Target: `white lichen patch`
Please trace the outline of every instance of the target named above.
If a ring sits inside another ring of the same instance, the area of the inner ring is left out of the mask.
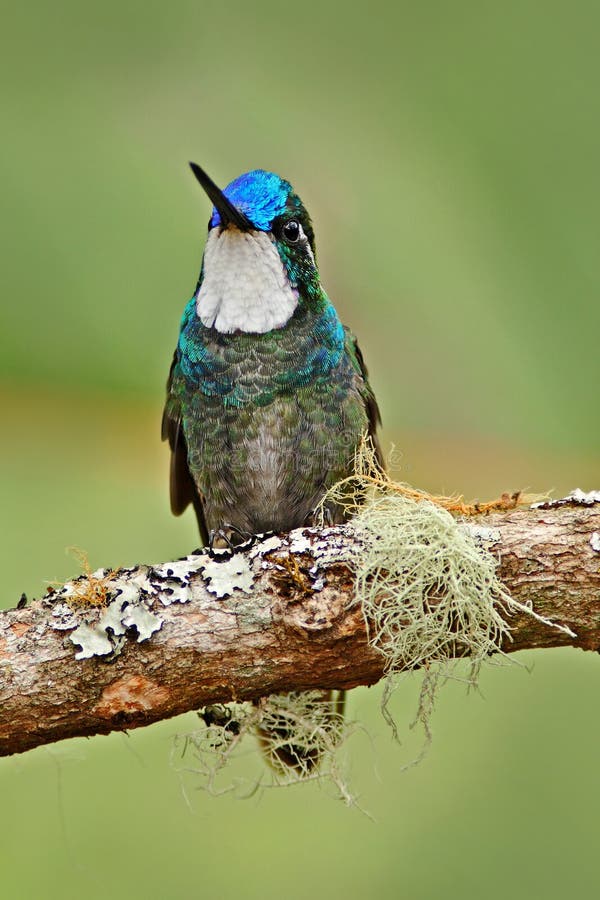
[[[149,578],[152,593],[157,594],[162,604],[167,607],[173,603],[188,603],[192,597],[192,579],[201,572],[204,565],[211,560],[207,554],[191,554],[183,559],[154,566],[150,569]]]
[[[281,548],[284,544],[283,540],[276,535],[272,535],[256,543],[249,552],[249,558],[254,559],[258,556],[262,557]]]
[[[113,634],[119,636],[125,634],[126,628],[122,618],[131,607],[130,601],[123,601],[119,598],[110,604],[102,615],[98,623],[98,627],[105,631],[111,630]]]
[[[563,498],[552,500],[548,500],[532,503],[531,508],[536,509],[549,509],[558,508],[567,505],[571,505],[592,506],[597,503],[600,503],[600,490],[593,490],[586,493],[580,489],[576,488]]]
[[[590,545],[595,552],[600,552],[600,532],[595,531],[597,532],[593,532],[590,538]]]
[[[137,603],[140,598],[141,590],[152,591],[152,585],[144,575],[141,580],[145,582],[146,586],[142,589],[139,585],[138,579],[132,579],[125,581],[121,581],[119,588],[118,600],[121,605],[124,603],[131,604]],[[115,606],[114,602],[111,606]]]
[[[89,658],[96,655],[105,655],[113,652],[114,646],[108,636],[106,630],[99,625],[93,626],[82,624],[70,635],[71,642],[83,648],[75,654],[75,658],[79,660]]]
[[[118,654],[124,645],[128,628],[136,630],[138,644],[147,640],[163,626],[163,620],[152,611],[152,603],[158,598],[164,607],[174,603],[187,603],[193,598],[193,578],[200,577],[205,583],[206,589],[221,599],[237,591],[249,592],[253,586],[253,574],[247,558],[241,554],[233,554],[231,558],[214,560],[207,554],[192,554],[183,559],[147,567],[143,566],[122,570],[119,576],[113,578],[107,588],[114,599],[108,606],[97,606],[86,609],[84,623],[74,609],[63,603],[55,605],[56,630],[74,629],[69,640],[81,648],[76,654],[77,659]],[[78,581],[64,586],[57,594],[66,598],[78,596]]]
[[[179,585],[174,583],[161,586],[159,597],[160,601],[164,606],[168,606],[174,603],[187,603],[191,598],[191,586],[188,584]]]
[[[148,639],[162,627],[163,620],[150,611],[140,596],[139,592],[129,584],[125,583],[119,596],[105,608],[96,623],[85,622],[78,626],[69,637],[73,644],[82,648],[76,655],[76,659],[81,659],[119,653],[124,643],[127,628],[134,628],[138,631],[137,643]]]
[[[202,565],[204,579],[207,584],[207,590],[220,598],[232,594],[235,589],[247,593],[252,590],[254,576],[246,557],[234,553],[230,558],[223,560],[210,560]]]
[[[293,554],[296,553],[305,553],[311,551],[311,542],[309,536],[303,531],[299,532],[297,531],[290,534],[291,540],[289,546],[289,552]]]
[[[207,554],[196,555],[192,554],[181,560],[156,565],[152,567],[152,577],[159,580],[169,580],[178,581],[182,583],[189,583],[190,579],[211,559]]]
[[[159,630],[162,626],[163,620],[151,612],[144,606],[140,604],[136,604],[127,606],[121,619],[123,625],[127,627],[134,627],[138,633],[137,642],[140,643],[150,638],[152,634]]]
[[[52,608],[51,615],[53,620],[51,626],[55,630],[69,630],[75,627],[79,620],[73,609],[66,603],[56,603]]]
[[[489,543],[499,543],[501,539],[501,533],[499,529],[486,527],[479,525],[464,522],[458,525],[477,541],[484,544]]]

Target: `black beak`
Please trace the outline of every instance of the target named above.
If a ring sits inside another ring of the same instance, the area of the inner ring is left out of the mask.
[[[244,214],[234,206],[201,167],[190,161],[190,166],[196,178],[219,213],[223,227],[226,227],[230,223],[236,226],[239,230],[244,231],[254,230],[254,227]]]

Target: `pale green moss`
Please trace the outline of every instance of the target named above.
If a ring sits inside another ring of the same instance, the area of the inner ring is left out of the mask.
[[[341,505],[351,517],[352,530],[361,546],[360,552],[349,554],[347,564],[355,571],[355,602],[361,604],[371,643],[384,656],[387,677],[383,699],[383,713],[397,737],[396,727],[387,704],[401,674],[418,669],[424,673],[416,719],[423,727],[427,744],[431,736],[429,724],[439,686],[454,675],[458,657],[468,657],[467,683],[475,686],[482,662],[500,651],[503,641],[511,638],[507,620],[512,612],[524,612],[552,627],[567,630],[538,616],[531,607],[515,601],[497,575],[498,559],[485,545],[499,540],[499,534],[459,522],[448,510],[477,510],[451,498],[433,498],[408,486],[392,482],[378,466],[370,441],[365,440],[357,452],[353,475],[334,486],[322,500],[322,510],[329,504]]]
[[[222,778],[223,772],[233,760],[243,739],[249,735],[258,737],[263,757],[270,763],[269,770],[263,768],[251,790],[288,786],[312,780],[333,784],[338,796],[351,806],[356,802],[350,793],[341,768],[339,749],[355,728],[332,705],[323,701],[323,692],[311,691],[266,697],[256,704],[246,703],[221,704],[203,709],[198,713],[206,726],[178,739],[178,743],[184,742],[183,753],[192,749],[196,765],[193,771],[200,777],[202,787],[214,796],[229,793],[248,793],[248,779],[234,780],[230,774]],[[289,755],[291,745],[294,750],[294,765],[282,764],[281,754]]]
[[[384,656],[387,677],[383,697],[383,713],[397,737],[396,727],[387,705],[401,675],[417,669],[424,674],[415,721],[423,725],[426,747],[431,737],[430,720],[439,687],[456,673],[457,659],[468,657],[467,683],[475,686],[482,661],[501,652],[502,643],[511,638],[507,620],[516,611],[541,619],[531,608],[515,601],[498,577],[498,559],[490,549],[500,538],[499,532],[460,523],[448,510],[472,509],[450,498],[430,498],[424,493],[390,481],[378,467],[372,447],[365,440],[357,453],[354,474],[329,490],[322,502],[321,509],[343,507],[351,518],[351,528],[357,543],[339,557],[355,572],[355,602],[361,605],[371,643]],[[245,733],[259,733],[264,754],[272,764],[274,784],[287,784],[317,778],[330,778],[347,803],[353,800],[339,771],[338,751],[349,732],[343,718],[319,691],[272,696],[253,706],[235,704],[231,713],[223,712],[220,725],[210,715],[206,731],[191,736],[208,788],[214,791],[216,774],[221,770]],[[284,764],[292,749],[292,765]],[[541,618],[549,627],[563,627]]]

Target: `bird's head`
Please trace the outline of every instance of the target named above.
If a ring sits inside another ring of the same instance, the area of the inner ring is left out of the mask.
[[[299,304],[319,301],[321,290],[314,250],[314,234],[308,213],[289,183],[273,173],[257,170],[241,175],[221,191],[200,167],[191,162],[192,171],[212,202],[213,208],[196,297],[197,314],[205,325],[226,333],[241,332],[264,333],[284,326],[291,317]]]

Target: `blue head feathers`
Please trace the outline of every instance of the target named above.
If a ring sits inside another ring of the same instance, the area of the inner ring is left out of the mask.
[[[292,189],[289,183],[273,173],[259,169],[241,175],[229,184],[223,191],[226,198],[259,230],[266,231],[270,230],[273,220],[285,211],[287,202]],[[221,215],[215,206],[208,226],[213,227],[221,224]]]

